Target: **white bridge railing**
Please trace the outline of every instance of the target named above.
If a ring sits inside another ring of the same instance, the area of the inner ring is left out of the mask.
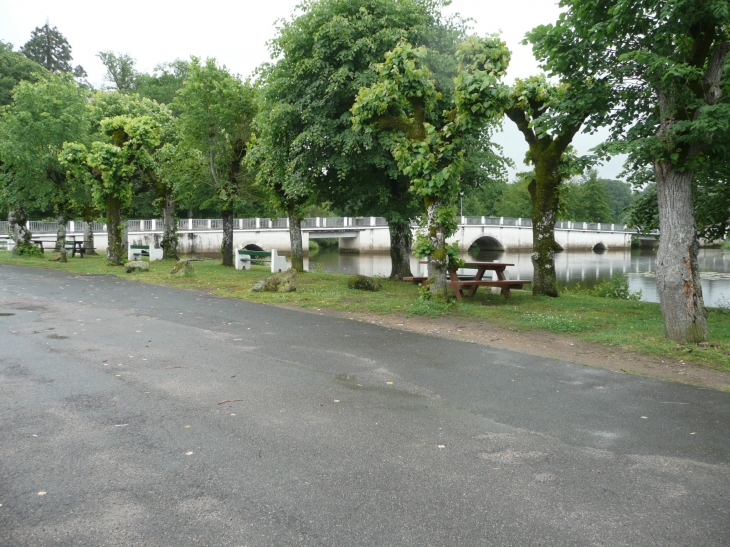
[[[318,217],[302,219],[302,228],[307,230],[326,229],[343,229],[387,226],[387,219],[380,217]],[[479,217],[468,216],[460,218],[462,226],[505,226],[528,227],[532,226],[532,219],[484,216]],[[267,218],[240,218],[233,221],[234,230],[288,229],[288,218],[271,219]],[[568,221],[558,221],[555,225],[556,229],[603,231],[636,232],[637,230],[621,224],[595,223]],[[179,219],[178,224],[178,231],[222,231],[224,222],[220,219]],[[162,221],[157,218],[147,220],[124,220],[128,232],[162,232]],[[28,221],[28,227],[31,233],[57,233],[58,223],[54,221]],[[68,222],[67,231],[79,233],[83,230],[82,221],[77,220]],[[106,225],[96,221],[92,223],[94,232],[106,232]],[[9,234],[9,222],[0,220],[0,234]],[[419,226],[415,221],[412,226]]]

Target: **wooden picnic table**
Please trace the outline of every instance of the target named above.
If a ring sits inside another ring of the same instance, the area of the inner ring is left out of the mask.
[[[501,294],[507,298],[511,296],[510,288],[522,289],[524,285],[532,283],[530,281],[520,280],[510,280],[506,279],[505,271],[507,267],[515,265],[511,263],[479,262],[465,262],[462,268],[472,269],[476,269],[474,276],[459,276],[458,273],[459,268],[449,268],[449,285],[454,291],[458,301],[464,296],[463,291],[468,290],[467,297],[472,297],[480,286],[501,287]],[[483,280],[484,274],[488,271],[494,271],[497,275],[498,280]]]
[[[454,290],[457,300],[462,301],[464,296],[472,297],[480,286],[500,287],[502,295],[508,299],[511,295],[510,289],[521,289],[532,282],[524,280],[512,280],[506,279],[505,271],[507,267],[515,265],[510,263],[480,262],[465,262],[462,268],[476,269],[475,275],[458,275],[459,268],[449,268],[447,286]],[[404,277],[404,280],[419,284],[428,285],[428,280],[426,276],[417,277]],[[497,280],[483,278],[486,271],[494,271],[497,275]],[[467,291],[466,296],[463,291]]]

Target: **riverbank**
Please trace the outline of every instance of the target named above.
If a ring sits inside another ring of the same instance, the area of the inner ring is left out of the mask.
[[[107,266],[102,257],[71,258],[64,264],[37,258],[13,257],[8,251],[0,251],[0,263],[59,270],[77,274],[109,274],[138,281],[206,291],[217,295],[276,305],[302,308],[318,313],[331,313],[364,321],[543,356],[566,359],[579,363],[637,374],[680,381],[730,391],[730,310],[711,309],[709,316],[711,342],[701,346],[679,345],[664,340],[661,314],[657,304],[600,298],[579,294],[566,294],[557,299],[534,297],[529,292],[513,291],[513,298],[508,301],[501,296],[481,289],[471,301],[446,306],[419,299],[419,288],[407,283],[382,280],[383,290],[374,294],[347,289],[347,275],[316,272],[299,275],[299,290],[293,293],[255,293],[251,291],[252,284],[270,274],[263,266],[244,272],[222,267],[218,261],[208,260],[195,262],[195,276],[185,278],[169,278],[168,273],[173,261],[152,262],[150,273],[125,274],[123,268]]]

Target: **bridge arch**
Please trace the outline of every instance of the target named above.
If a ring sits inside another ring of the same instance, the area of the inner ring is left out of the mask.
[[[247,250],[256,251],[264,251],[264,249],[260,246],[256,244],[252,243],[245,245],[243,248]]]
[[[504,247],[501,242],[497,239],[493,237],[489,236],[481,236],[472,242],[468,249],[470,250],[476,247],[479,251],[504,251]]]
[[[602,242],[598,242],[593,246],[592,250],[595,252],[602,252],[607,250],[607,246]]]

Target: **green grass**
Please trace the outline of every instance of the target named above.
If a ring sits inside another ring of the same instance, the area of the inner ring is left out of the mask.
[[[380,280],[383,288],[378,292],[355,291],[347,288],[348,275],[316,272],[299,275],[299,289],[292,293],[255,293],[250,290],[254,283],[270,274],[266,266],[254,266],[251,271],[239,271],[221,266],[219,261],[209,260],[194,262],[195,273],[193,277],[171,278],[167,274],[175,261],[152,261],[150,273],[126,274],[123,268],[107,266],[103,257],[70,258],[63,264],[40,258],[13,257],[8,251],[0,251],[0,263],[51,269],[80,274],[110,274],[133,280],[181,288],[205,290],[220,295],[264,303],[315,309],[431,317],[449,315],[460,320],[495,324],[517,331],[532,331],[541,330],[572,335],[581,340],[645,354],[661,359],[730,372],[730,310],[711,309],[708,318],[711,340],[705,349],[690,345],[679,345],[665,340],[660,310],[657,304],[596,297],[584,294],[563,294],[560,298],[536,297],[525,291],[512,291],[513,297],[509,300],[482,289],[471,300],[446,305],[419,299],[419,288],[409,283]]]

